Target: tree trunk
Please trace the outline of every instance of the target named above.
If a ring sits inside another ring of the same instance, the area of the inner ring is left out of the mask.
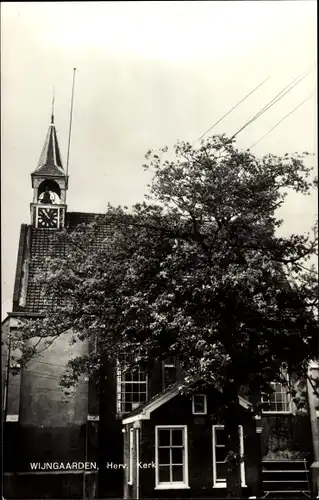
[[[225,424],[224,422],[225,433],[227,437],[226,446],[226,451],[228,460],[228,464],[226,480],[227,484],[227,498],[241,498],[241,471],[240,462],[241,464],[240,449],[239,429],[240,421],[240,409],[238,401],[238,389],[236,385],[232,384],[225,388],[225,397],[227,397],[227,409],[225,413]]]
[[[228,461],[227,478],[226,476],[227,484],[227,498],[239,498],[241,495],[241,484],[240,461],[239,431],[238,424],[235,422],[225,422],[225,430],[227,437],[226,452],[227,450]]]

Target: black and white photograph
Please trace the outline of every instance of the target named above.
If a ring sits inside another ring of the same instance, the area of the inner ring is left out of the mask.
[[[319,348],[318,299],[317,3],[313,0],[223,1],[129,1],[1,2],[1,235],[2,267],[1,294],[2,500],[26,500],[295,499],[319,498]]]

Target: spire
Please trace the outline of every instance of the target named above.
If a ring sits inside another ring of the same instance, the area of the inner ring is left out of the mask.
[[[56,130],[54,122],[54,108],[55,96],[53,92],[51,116],[51,122],[45,141],[37,167],[34,173],[48,175],[65,175],[65,172],[63,168],[57,136]]]

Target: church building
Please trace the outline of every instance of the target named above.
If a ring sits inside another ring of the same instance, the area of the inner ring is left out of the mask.
[[[199,389],[192,397],[181,393],[178,359],[172,357],[155,364],[151,373],[111,366],[102,397],[98,403],[93,382],[81,381],[68,398],[58,384],[70,357],[89,352],[87,343],[70,345],[68,334],[44,341],[35,338],[29,341],[29,347],[36,347],[40,355],[33,358],[21,369],[13,363],[14,352],[10,345],[10,337],[19,327],[19,322],[26,318],[38,318],[48,305],[33,277],[39,269],[44,269],[46,256],[53,251],[55,255],[63,255],[65,249],[54,237],[63,228],[71,231],[79,225],[93,221],[97,214],[68,211],[67,200],[69,177],[62,164],[55,123],[53,114],[38,165],[31,174],[30,222],[21,226],[14,287],[12,310],[2,323],[3,357],[2,377],[4,457],[4,499],[78,499],[91,498],[94,487],[98,498],[221,498],[227,496],[225,439],[223,424],[212,419],[218,399],[213,392],[203,394]],[[306,409],[298,410],[283,385],[275,383],[273,395],[264,398],[264,411],[259,418],[248,420],[246,411],[250,404],[243,393],[238,395],[242,413],[238,426],[241,460],[239,467],[242,497],[304,498],[318,495],[319,441],[319,402],[309,387],[300,385],[299,389],[307,399]],[[314,362],[310,369],[318,375],[318,366]]]

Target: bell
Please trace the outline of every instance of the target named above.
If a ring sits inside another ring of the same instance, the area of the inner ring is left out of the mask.
[[[49,191],[45,191],[43,195],[42,202],[44,204],[49,204],[51,203],[51,199]]]

